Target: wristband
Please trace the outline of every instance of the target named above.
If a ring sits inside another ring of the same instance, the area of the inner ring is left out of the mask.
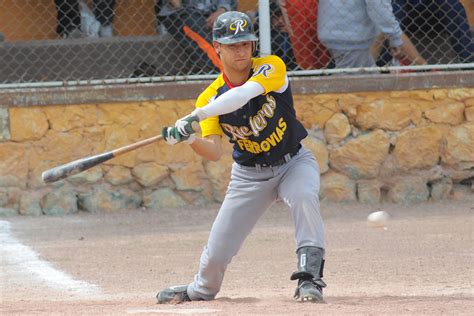
[[[193,134],[189,134],[191,135],[185,140],[183,142],[189,145],[191,145],[196,140],[196,136],[193,132]]]

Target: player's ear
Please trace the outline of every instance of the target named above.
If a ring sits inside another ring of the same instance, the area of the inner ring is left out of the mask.
[[[213,46],[215,50],[218,55],[220,54],[220,47],[221,47],[220,43],[219,43],[216,41],[214,41],[213,44]]]

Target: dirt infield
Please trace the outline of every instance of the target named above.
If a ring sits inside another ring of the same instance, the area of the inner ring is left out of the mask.
[[[62,217],[16,217],[0,218],[0,270],[1,315],[174,315],[178,314],[221,315],[316,315],[339,314],[438,314],[474,315],[474,241],[474,201],[449,201],[437,203],[425,203],[410,207],[387,205],[372,207],[361,205],[323,204],[322,210],[326,225],[327,247],[325,278],[328,285],[325,291],[326,304],[302,304],[291,301],[296,283],[288,279],[296,267],[293,228],[289,211],[279,203],[267,211],[228,268],[222,290],[214,302],[192,302],[179,305],[157,305],[155,298],[157,291],[169,285],[189,283],[196,271],[201,251],[218,208],[147,211],[140,210],[108,214],[93,214],[83,213]],[[365,217],[374,210],[387,210],[392,217],[385,229],[368,227]]]

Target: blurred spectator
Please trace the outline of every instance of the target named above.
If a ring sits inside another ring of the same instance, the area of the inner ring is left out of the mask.
[[[271,1],[270,7],[271,21],[271,36],[272,42],[271,44],[273,53],[278,56],[284,61],[286,65],[288,70],[294,70],[297,68],[290,38],[290,33],[289,31],[290,27],[282,12],[281,8],[277,1],[273,0],[275,1]]]
[[[92,13],[84,2],[77,0],[55,0],[55,3],[57,15],[57,25],[56,32],[64,38],[80,38],[85,36],[92,37],[109,37],[113,36],[112,28],[112,24],[115,14],[115,0],[93,0],[93,6]]]
[[[464,7],[459,0],[394,0],[393,5],[394,13],[401,23],[404,30],[410,34],[415,34],[421,31],[423,35],[431,38],[435,37],[438,33],[446,32],[450,43],[453,49],[457,54],[459,62],[474,62],[474,44],[467,17]]]
[[[272,0],[270,3],[271,31],[271,46],[272,54],[279,56],[285,63],[288,70],[295,70],[298,66],[295,61],[292,45],[290,38],[290,27],[288,22],[283,13],[278,0]],[[254,29],[257,34],[259,30],[258,12],[251,12],[249,16],[255,16],[255,24]]]
[[[318,35],[321,42],[326,46],[335,62],[336,68],[370,67],[375,66],[375,61],[370,51],[371,46],[379,33],[382,32],[388,39],[392,56],[398,58],[402,51],[402,32],[400,26],[393,13],[390,0],[354,0],[350,1],[340,0],[319,0],[318,19]]]
[[[372,55],[376,62],[377,66],[387,66],[410,65],[424,65],[428,63],[420,54],[417,49],[408,36],[404,33],[402,33],[402,40],[403,42],[402,51],[400,55],[394,58],[388,51],[388,45],[386,41],[386,37],[384,34],[380,34],[374,42],[371,48]]]
[[[212,45],[212,41],[211,32],[213,24],[219,15],[226,11],[237,10],[237,0],[163,0],[158,13],[158,19],[165,27],[167,32],[174,37],[185,52],[187,57],[186,64],[189,69],[185,72],[192,73],[205,73],[218,72],[220,68],[220,61]]]
[[[288,26],[288,30],[290,37],[293,51],[297,65],[302,69],[314,69],[325,68],[330,61],[330,57],[326,48],[322,45],[317,36],[318,0],[280,0],[279,2],[284,17]]]

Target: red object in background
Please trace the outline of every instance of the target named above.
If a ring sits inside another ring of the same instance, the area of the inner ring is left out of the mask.
[[[317,36],[317,16],[318,0],[287,0],[285,7],[292,31],[290,36],[293,50],[297,64],[303,69],[316,69],[326,67],[330,59],[329,54],[325,47],[321,44]]]

